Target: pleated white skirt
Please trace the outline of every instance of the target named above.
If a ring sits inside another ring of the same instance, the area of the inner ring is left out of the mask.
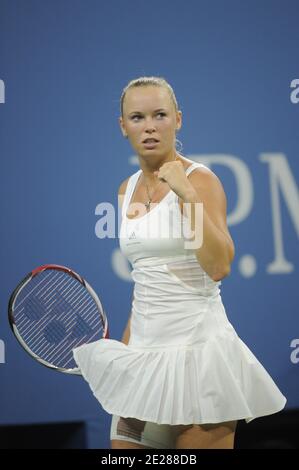
[[[240,338],[226,335],[209,340],[195,347],[173,347],[166,349],[149,348],[145,349],[131,347],[114,340],[102,340],[82,346],[74,350],[74,357],[94,395],[108,413],[163,424],[194,424],[215,423],[243,419],[248,422],[257,417],[275,413],[284,407],[286,400],[269,375]]]
[[[160,424],[193,424],[216,423],[244,419],[248,422],[257,417],[272,414],[279,411],[285,406],[286,400],[268,373],[240,338],[227,318],[218,287],[202,289],[201,293],[170,273],[168,264],[152,267],[135,267],[132,274],[135,282],[134,299],[131,323],[131,332],[129,346],[115,340],[103,339],[74,349],[74,357],[84,377],[89,384],[94,395],[108,413],[124,417],[129,417]]]

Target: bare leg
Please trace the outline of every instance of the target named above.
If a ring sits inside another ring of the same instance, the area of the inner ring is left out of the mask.
[[[111,449],[139,449],[137,448],[144,449],[149,449],[152,447],[149,447],[139,444],[123,440],[113,440],[115,439],[111,440]]]
[[[230,422],[212,424],[195,425],[185,426],[181,426],[177,428],[178,433],[176,441],[176,449],[234,449],[234,440],[237,421],[232,421]]]

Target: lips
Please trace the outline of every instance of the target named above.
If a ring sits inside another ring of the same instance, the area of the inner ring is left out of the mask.
[[[157,139],[153,138],[148,138],[144,140],[143,143],[147,143],[150,144],[159,142]]]
[[[143,142],[143,146],[147,149],[154,149],[158,144],[160,142],[155,139],[147,139]]]
[[[143,144],[146,149],[154,149],[157,145],[160,142],[156,139],[151,137],[152,138],[148,138],[143,141]]]

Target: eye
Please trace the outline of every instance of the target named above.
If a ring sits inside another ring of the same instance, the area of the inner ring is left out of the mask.
[[[130,118],[133,120],[136,120],[136,118],[138,118],[137,121],[141,116],[139,115],[134,115]]]
[[[160,112],[156,114],[158,115],[156,116],[162,116],[162,117],[166,116],[166,113],[162,112]]]

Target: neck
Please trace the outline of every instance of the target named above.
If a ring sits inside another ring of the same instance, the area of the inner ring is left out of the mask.
[[[176,151],[173,151],[172,153],[164,157],[158,159],[154,157],[153,157],[148,160],[144,160],[139,157],[139,159],[140,167],[146,180],[150,182],[152,181],[156,181],[158,177],[154,176],[154,172],[159,170],[160,167],[165,163],[177,160],[179,156]]]

